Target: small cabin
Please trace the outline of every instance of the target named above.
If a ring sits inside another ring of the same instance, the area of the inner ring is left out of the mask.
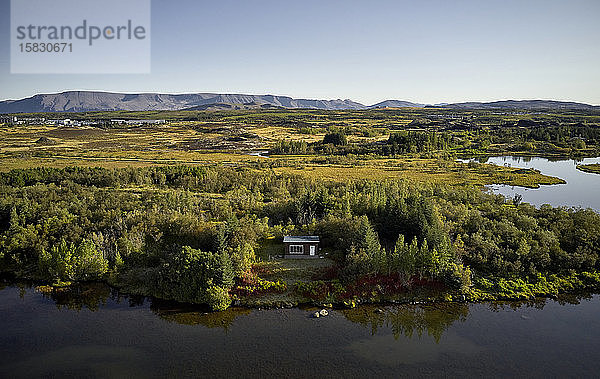
[[[284,236],[283,242],[285,247],[284,258],[319,258],[319,246],[320,240],[318,236]]]

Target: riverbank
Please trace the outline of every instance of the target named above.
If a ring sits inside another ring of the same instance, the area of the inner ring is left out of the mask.
[[[600,174],[600,164],[583,164],[581,165],[577,165],[577,169],[584,172],[591,173]]]
[[[461,290],[453,290],[440,282],[414,278],[404,281],[394,275],[386,276],[366,276],[345,284],[337,279],[324,280],[320,279],[310,279],[310,276],[320,275],[332,267],[326,262],[311,269],[308,265],[295,265],[296,261],[281,270],[264,275],[269,280],[258,277],[253,287],[239,281],[230,292],[231,306],[253,309],[267,309],[290,308],[310,306],[340,309],[347,309],[362,305],[459,303],[477,303],[487,301],[505,301],[532,300],[538,298],[556,298],[560,295],[600,292],[600,272],[583,272],[564,275],[542,275],[526,278],[514,278],[474,277],[472,285]],[[12,273],[4,273],[1,277],[6,283],[25,281],[42,293],[52,296],[64,294],[81,293],[82,286],[91,283],[103,284],[108,288],[95,287],[101,294],[114,289],[123,294],[161,299],[165,301],[175,300],[158,296],[151,290],[137,284],[118,281],[114,277],[98,282],[77,282],[54,284],[30,277],[19,277]],[[265,273],[265,265],[259,264],[257,270]],[[265,262],[271,266],[279,262]],[[299,269],[294,272],[293,266]]]
[[[540,275],[528,278],[496,278],[474,277],[472,286],[462,289],[454,290],[440,282],[423,279],[413,278],[407,282],[399,280],[398,276],[368,276],[349,283],[343,283],[336,279],[326,280],[300,281],[287,286],[278,291],[268,291],[236,297],[234,305],[256,308],[279,308],[294,307],[307,304],[321,307],[352,308],[358,305],[371,304],[396,304],[472,302],[507,300],[530,300],[540,297],[555,298],[561,294],[570,294],[582,292],[600,292],[600,272],[582,272],[563,275]]]
[[[553,160],[537,157],[508,156],[488,157],[485,163],[501,166],[508,166],[512,168],[531,169],[536,170],[546,175],[564,179],[567,185],[544,186],[536,190],[530,190],[526,188],[503,185],[489,185],[493,193],[500,194],[510,199],[517,197],[523,202],[529,203],[538,207],[547,204],[557,207],[561,206],[572,207],[590,208],[600,213],[600,200],[590,188],[596,188],[599,184],[600,176],[587,174],[582,167],[589,167],[600,166],[600,157],[586,158],[580,161],[570,160]]]

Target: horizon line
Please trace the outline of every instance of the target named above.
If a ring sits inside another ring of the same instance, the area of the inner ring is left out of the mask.
[[[508,101],[550,101],[568,103],[574,103],[592,106],[600,108],[600,104],[593,104],[581,101],[573,100],[560,100],[549,98],[506,98],[495,100],[468,100],[449,102],[444,101],[435,103],[431,103],[401,99],[402,98],[386,98],[370,105],[365,104],[349,98],[334,98],[324,99],[320,98],[298,97],[287,95],[277,95],[268,93],[262,94],[237,92],[221,92],[201,91],[195,92],[191,91],[181,92],[171,92],[125,91],[97,90],[81,89],[67,89],[53,92],[41,92],[20,98],[8,98],[0,99],[0,102],[11,101],[18,101],[28,99],[40,95],[57,95],[70,92],[93,92],[113,94],[131,94],[135,95],[150,94],[173,95],[215,94],[216,95],[235,95],[258,96],[264,96],[287,97],[296,100],[337,101],[335,100],[346,101],[351,101],[358,104],[369,107],[387,101],[402,101],[425,106],[432,106],[445,104],[452,105],[466,103],[490,103]]]

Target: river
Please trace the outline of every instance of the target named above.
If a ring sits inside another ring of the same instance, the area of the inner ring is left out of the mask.
[[[492,192],[511,198],[518,194],[522,196],[522,201],[530,203],[539,207],[544,204],[549,204],[553,206],[561,206],[591,208],[600,213],[600,174],[588,173],[578,170],[575,166],[582,164],[600,163],[600,157],[577,160],[550,160],[545,158],[531,157],[500,156],[488,158],[484,163],[523,168],[532,168],[538,170],[543,174],[564,179],[568,183],[556,185],[543,185],[539,188],[535,189],[505,185],[488,185]]]
[[[587,377],[597,375],[600,368],[600,297],[564,297],[557,301],[541,299],[531,303],[501,303],[387,306],[378,308],[369,306],[348,310],[332,310],[329,316],[316,319],[310,318],[310,309],[247,310],[233,309],[218,313],[205,313],[203,309],[139,297],[124,296],[104,285],[86,285],[65,293],[44,294],[29,286],[0,283],[0,377],[334,377],[465,376],[469,377],[496,376],[554,376]]]

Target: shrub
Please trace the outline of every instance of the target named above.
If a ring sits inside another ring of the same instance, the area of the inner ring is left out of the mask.
[[[72,243],[68,243],[63,239],[60,244],[53,246],[49,252],[44,249],[41,253],[38,260],[38,269],[40,274],[45,277],[49,277],[58,282],[64,281],[89,280],[97,280],[102,278],[108,271],[108,261],[98,250],[93,242],[88,240],[83,240],[80,244],[76,246]]]
[[[460,264],[451,263],[446,271],[442,274],[442,278],[445,284],[450,288],[464,292],[468,290],[472,285],[471,276],[472,274],[470,269]]]
[[[74,267],[75,271],[75,278],[78,280],[94,280],[102,278],[108,271],[108,260],[104,258],[102,253],[98,251],[98,250],[93,242],[88,240],[83,240],[77,248],[75,252],[75,263]]]
[[[227,309],[231,304],[231,299],[229,295],[228,290],[222,287],[212,285],[208,288],[206,292],[207,303],[213,311],[221,311]]]
[[[208,303],[214,301],[214,288],[210,294],[209,289],[217,286],[227,292],[233,283],[233,275],[230,258],[227,253],[218,254],[195,249],[185,246],[170,253],[159,269],[157,290],[159,296],[177,300],[177,301],[199,303]]]

